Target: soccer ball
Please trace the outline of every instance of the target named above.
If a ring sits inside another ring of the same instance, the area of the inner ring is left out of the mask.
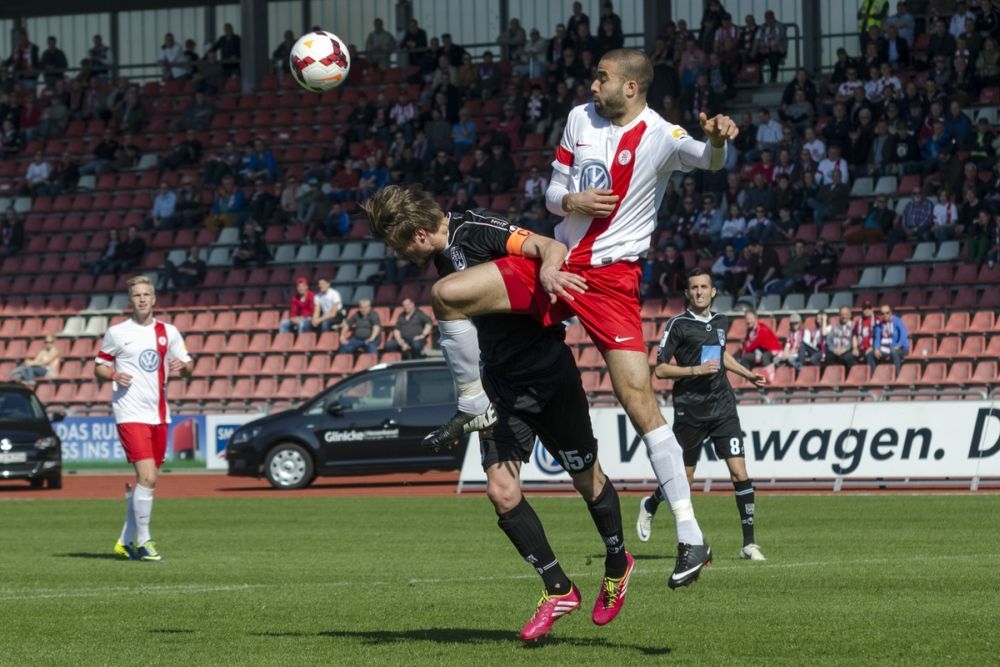
[[[336,87],[346,79],[350,68],[350,54],[344,42],[335,34],[320,30],[315,30],[304,35],[297,40],[290,52],[290,71],[298,83],[307,90],[314,92],[322,92]]]

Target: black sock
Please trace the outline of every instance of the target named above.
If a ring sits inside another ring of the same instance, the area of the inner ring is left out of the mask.
[[[657,486],[652,494],[647,499],[645,502],[645,507],[646,511],[655,516],[660,504],[665,500],[661,486]]]
[[[734,482],[735,496],[737,506],[740,514],[742,530],[743,534],[744,546],[755,542],[754,530],[755,496],[752,480],[748,479]]]
[[[505,533],[523,558],[534,567],[541,577],[548,593],[554,595],[560,595],[570,592],[571,583],[558,562],[547,540],[541,521],[527,500],[523,496],[521,502],[512,510],[498,517],[498,525]]]
[[[588,502],[588,507],[596,527],[606,546],[605,575],[612,578],[619,578],[623,576],[627,567],[619,497],[610,479],[606,479],[604,487],[600,495],[592,502]]]

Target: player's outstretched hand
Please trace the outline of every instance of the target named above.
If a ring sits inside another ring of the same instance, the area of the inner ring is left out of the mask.
[[[699,115],[700,125],[712,143],[719,144],[728,140],[733,140],[739,135],[739,129],[736,123],[728,116],[721,114],[709,118],[703,111]]]
[[[588,217],[599,218],[605,218],[613,213],[620,197],[615,194],[613,190],[593,188],[568,195],[569,213],[580,213]]]
[[[751,383],[760,388],[767,386],[767,381],[765,377],[759,374],[754,373],[751,379],[750,378]]]
[[[568,272],[543,268],[538,275],[543,288],[550,297],[551,303],[555,303],[560,297],[568,301],[576,300],[571,292],[584,293],[587,287],[585,278],[577,274]]]

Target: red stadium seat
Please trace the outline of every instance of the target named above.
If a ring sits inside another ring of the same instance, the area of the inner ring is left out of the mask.
[[[961,385],[965,385],[969,383],[973,376],[972,367],[972,363],[967,361],[951,363],[945,382],[948,384]]]
[[[948,335],[941,339],[935,351],[927,356],[931,358],[952,360],[959,356],[961,351],[961,338],[953,335]]]
[[[994,320],[994,316],[993,312],[985,310],[979,310],[974,313],[971,321],[966,330],[970,333],[997,333],[997,324]]]
[[[976,366],[975,371],[971,377],[970,381],[974,383],[995,385],[1000,379],[1000,375],[998,375],[998,365],[997,361],[980,361]]]
[[[959,356],[963,358],[974,359],[984,358],[985,351],[987,346],[985,336],[977,335],[969,335],[964,341]]]
[[[942,384],[946,381],[948,364],[941,362],[929,363],[924,370],[920,379],[917,384],[921,386],[937,386]],[[907,364],[904,368],[908,366],[913,364]]]
[[[943,331],[953,335],[963,335],[968,331],[970,324],[970,318],[968,312],[954,312],[949,315]]]

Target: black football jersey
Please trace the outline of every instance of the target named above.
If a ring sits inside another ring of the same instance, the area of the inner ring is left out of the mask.
[[[698,366],[713,358],[719,361],[719,372],[713,375],[704,375],[675,378],[673,386],[673,401],[676,421],[707,421],[736,416],[736,401],[723,364],[723,356],[729,325],[728,317],[714,312],[706,319],[697,317],[689,310],[668,320],[659,346],[657,358],[659,363],[671,363],[683,367]]]
[[[558,359],[561,346],[565,338],[565,328],[560,324],[545,328],[533,316],[520,314],[481,315],[472,319],[477,327],[483,365],[491,372],[500,373],[509,379],[532,375],[550,368]],[[508,255],[507,244],[510,237],[521,228],[485,209],[472,209],[461,214],[449,213],[448,243],[445,249],[435,255],[433,261],[440,277]]]

